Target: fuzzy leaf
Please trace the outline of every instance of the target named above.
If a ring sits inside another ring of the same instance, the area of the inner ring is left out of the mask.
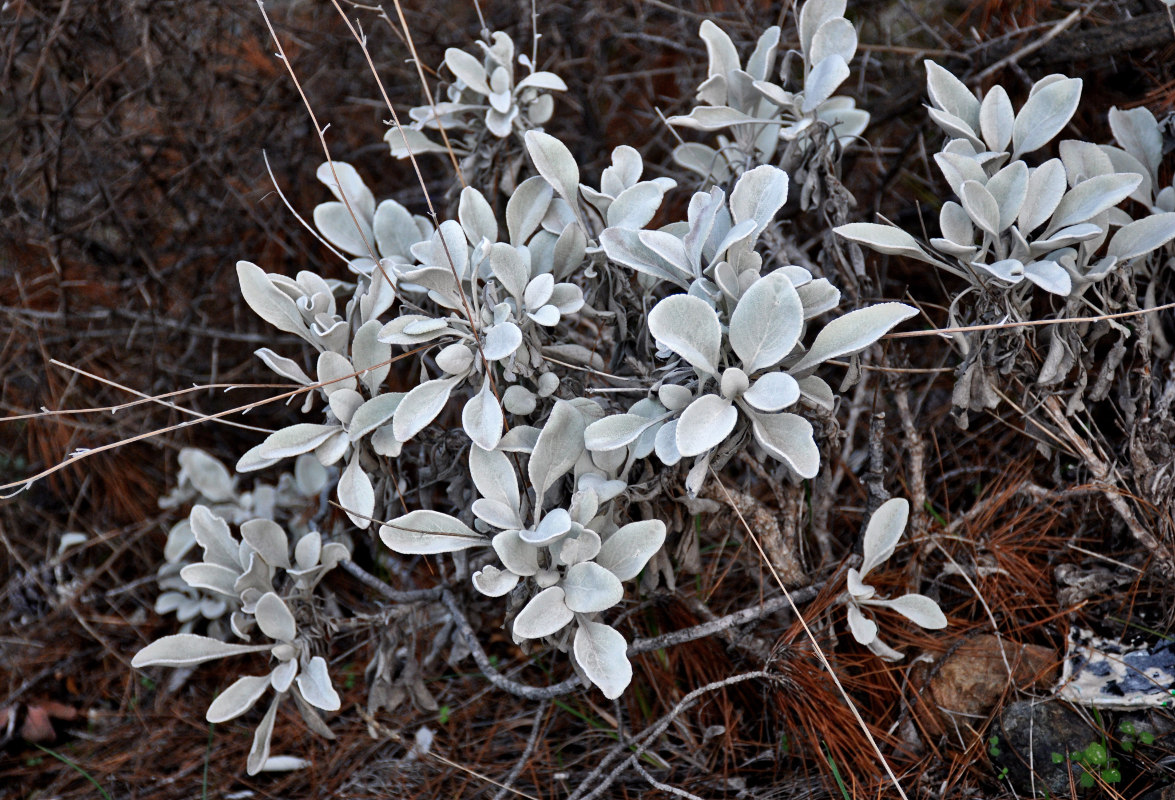
[[[744,292],[730,318],[728,337],[731,346],[742,362],[744,371],[749,375],[777,364],[793,350],[799,338],[803,326],[804,314],[803,304],[790,279],[782,272],[776,271],[758,279]]]
[[[1049,219],[1053,214],[1065,193],[1067,185],[1065,169],[1062,162],[1055,158],[1045,162],[1031,172],[1025,199],[1018,216],[1018,224],[1021,231],[1026,236]]]
[[[987,93],[982,102],[979,118],[982,137],[990,152],[1004,152],[1011,140],[1015,115],[1006,91],[1001,85],[996,84]]]
[[[340,478],[337,488],[339,503],[352,522],[360,529],[366,529],[370,526],[375,507],[375,495],[373,486],[369,476],[360,466],[360,459],[357,452],[353,452],[347,467]]]
[[[585,444],[588,450],[603,452],[614,450],[627,446],[638,439],[645,430],[653,424],[653,420],[634,414],[628,413],[607,416],[587,426],[585,430]]]
[[[132,667],[161,666],[179,667],[196,665],[211,660],[229,656],[271,650],[272,644],[256,645],[243,645],[225,642],[208,637],[192,634],[176,634],[164,637],[148,645],[136,653],[131,662]]]
[[[916,315],[917,309],[901,303],[881,303],[848,313],[832,321],[821,330],[807,354],[789,370],[794,374],[813,367],[830,359],[859,352],[874,343],[899,323]]]
[[[706,302],[697,297],[679,294],[670,296],[660,301],[648,314],[648,327],[658,344],[676,353],[697,369],[709,375],[715,375],[718,370],[722,333],[717,313]]]
[[[1115,257],[1121,262],[1150,252],[1175,239],[1175,213],[1167,212],[1142,218],[1122,227],[1111,239],[1107,251],[1107,255]]]
[[[296,635],[296,627],[294,617],[285,602],[275,592],[266,592],[257,602],[254,613],[259,627],[265,635],[278,642],[292,642]]]
[[[536,503],[541,505],[542,498],[548,489],[573,466],[585,449],[584,434],[586,423],[582,415],[568,402],[557,400],[537,439],[528,464],[528,477],[536,492]]]
[[[859,571],[862,576],[866,575],[873,569],[891,557],[901,536],[905,531],[909,514],[909,502],[903,498],[894,498],[885,502],[874,512],[867,525],[863,541],[863,562]]]
[[[470,529],[454,517],[431,510],[417,510],[401,516],[381,526],[379,535],[384,544],[397,553],[408,555],[424,555],[459,551],[488,544],[487,540]]]
[[[684,410],[679,418],[676,433],[676,443],[678,452],[683,456],[694,456],[710,450],[726,439],[734,428],[738,418],[738,411],[730,402],[716,395],[706,394],[696,399]]]
[[[236,268],[242,296],[253,311],[263,319],[280,330],[305,337],[307,331],[294,300],[288,295],[276,287],[261,268],[247,261],[237,261]]]
[[[802,106],[801,110],[805,113],[810,113],[814,111],[833,94],[836,90],[851,74],[847,63],[844,58],[836,54],[825,57],[813,68],[805,80]]]
[[[218,695],[213,701],[206,712],[206,720],[212,723],[223,723],[240,716],[250,710],[271,685],[270,676],[243,676]]]
[[[620,633],[608,625],[584,620],[579,625],[574,638],[573,650],[576,661],[590,681],[599,688],[608,699],[617,699],[624,691],[632,680],[632,667],[626,656],[627,643]]]
[[[577,163],[565,144],[553,136],[538,130],[530,130],[524,135],[527,150],[538,172],[554,189],[558,194],[574,208],[577,204],[579,177],[579,171]]]
[[[786,464],[796,473],[804,478],[813,478],[818,474],[820,465],[819,449],[816,445],[811,424],[806,420],[794,414],[784,412],[775,414],[752,414],[753,430],[755,438],[770,455]]]
[[[462,412],[462,425],[465,432],[476,445],[485,450],[493,450],[501,438],[504,422],[503,412],[491,388],[488,377],[484,380],[481,390],[467,401]]]
[[[879,252],[894,255],[902,255],[924,261],[931,261],[913,236],[898,228],[892,226],[873,223],[850,223],[835,228],[834,232],[843,238],[869,247]]]
[[[289,555],[289,539],[283,528],[274,521],[267,519],[254,519],[245,522],[240,525],[241,538],[250,545],[262,558],[269,565],[286,569],[290,568]]]
[[[467,187],[462,190],[459,201],[458,218],[465,233],[470,243],[475,246],[484,238],[491,242],[496,242],[498,237],[498,224],[491,207],[480,191],[471,187]]]
[[[889,600],[872,600],[868,604],[888,607],[901,614],[921,627],[932,630],[937,630],[947,627],[948,621],[939,606],[932,599],[920,594],[907,594],[895,599]]]
[[[509,593],[518,583],[520,576],[508,570],[501,570],[491,565],[487,565],[472,575],[472,581],[475,588],[484,595],[491,597],[500,597]]]
[[[565,591],[565,602],[568,608],[577,613],[592,613],[604,611],[619,603],[623,596],[623,588],[619,579],[609,570],[595,562],[585,561],[570,566],[560,584]]]
[[[847,611],[847,619],[852,636],[861,644],[869,646],[877,638],[877,627],[876,623],[865,617],[856,604],[849,604]]]
[[[1013,147],[1013,160],[1022,154],[1034,151],[1051,141],[1068,123],[1077,109],[1082,89],[1082,80],[1069,78],[1055,81],[1032,93],[1015,118],[1012,137]]]
[[[629,580],[635,578],[664,543],[666,535],[666,526],[661,520],[646,520],[628,523],[616,531],[603,543],[595,562],[610,571],[621,581]]]
[[[755,225],[752,237],[757,237],[770,223],[787,200],[789,183],[787,173],[777,167],[770,165],[761,165],[744,173],[735,184],[729,199],[729,205],[733,220],[737,224],[746,220],[753,220]]]
[[[393,415],[392,422],[393,434],[398,441],[404,442],[408,441],[433,421],[444,408],[455,385],[460,381],[456,377],[431,380],[417,386],[402,398]]]
[[[763,375],[742,395],[742,399],[758,410],[765,412],[777,412],[789,407],[799,400],[801,393],[799,385],[795,378],[785,372],[771,372]]]
[[[1143,178],[1135,173],[1117,173],[1093,177],[1081,182],[1063,196],[1053,214],[1046,233],[1088,221],[1110,208],[1117,205],[1131,194]]]
[[[247,774],[252,775],[258,774],[270,760],[269,756],[271,739],[280,697],[280,695],[273,699],[267,711],[255,731],[252,745],[247,760]]]
[[[540,176],[535,176],[522,182],[515,190],[507,203],[506,214],[510,243],[516,246],[524,244],[539,227],[547,213],[554,193],[550,183]]]
[[[558,586],[552,586],[542,591],[533,597],[514,619],[513,632],[516,637],[522,639],[536,639],[555,634],[573,620],[575,614],[566,606],[564,590]]]
[[[513,509],[518,509],[520,497],[515,471],[508,456],[498,451],[491,451],[475,446],[470,449],[469,458],[470,474],[479,493],[484,498],[498,502]]]
[[[313,706],[324,711],[338,711],[341,706],[341,700],[330,680],[326,662],[321,656],[314,656],[300,672],[296,681],[299,691],[304,699]]]

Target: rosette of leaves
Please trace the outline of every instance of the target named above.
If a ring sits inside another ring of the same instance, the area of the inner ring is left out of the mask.
[[[717,149],[701,143],[685,143],[674,150],[674,159],[684,167],[722,185],[743,172],[750,165],[773,161],[780,141],[796,142],[797,155],[784,158],[789,164],[812,145],[830,141],[828,130],[843,143],[860,134],[868,124],[869,113],[856,108],[852,98],[832,95],[850,74],[848,65],[858,48],[855,28],[844,16],[846,0],[810,0],[800,8],[798,23],[803,70],[799,91],[788,91],[791,61],[785,58],[779,70],[779,83],[771,80],[780,38],[780,28],[773,26],[761,35],[744,68],[731,37],[709,20],[702,21],[699,34],[706,44],[709,60],[707,79],[699,86],[696,97],[700,104],[687,115],[670,117],[669,124],[704,131],[729,131],[729,136],[719,135]]]
[[[866,615],[865,610],[868,606],[892,609],[921,627],[930,630],[944,629],[949,623],[936,601],[921,594],[909,593],[894,599],[886,599],[878,596],[874,588],[864,582],[864,578],[893,555],[908,522],[909,502],[902,498],[894,498],[883,503],[873,514],[866,528],[863,541],[863,560],[860,570],[849,568],[847,575],[847,591],[844,601],[847,607],[849,629],[855,639],[883,659],[889,661],[900,661],[904,656],[879,639],[877,623]]]
[[[557,401],[532,446],[510,447],[516,457],[529,450],[525,472],[534,495],[521,491],[511,457],[501,450],[488,451],[474,445],[469,456],[470,474],[479,495],[471,508],[478,533],[454,517],[431,510],[413,511],[389,522],[380,528],[380,537],[389,548],[401,554],[436,554],[490,546],[502,565],[485,564],[472,576],[476,590],[492,598],[512,594],[522,606],[511,622],[515,641],[545,640],[570,653],[578,672],[610,698],[617,698],[632,680],[624,636],[598,618],[623,599],[622,582],[636,577],[665,541],[665,524],[656,520],[633,522],[620,526],[613,522],[603,499],[617,495],[607,480],[590,481],[582,475],[566,506],[544,503],[585,454],[584,431],[590,419],[601,415],[590,401]]]
[[[552,223],[558,234],[542,227],[547,216],[560,217],[552,187],[538,175],[522,184],[507,203],[507,225],[510,242],[498,242],[498,223],[485,197],[472,187],[462,190],[458,221],[443,222],[432,239],[413,249],[421,265],[402,274],[403,282],[422,288],[440,313],[418,307],[384,325],[377,334],[378,342],[411,348],[434,343],[441,346],[432,359],[442,376],[424,380],[400,400],[391,419],[391,432],[400,443],[408,441],[436,419],[454,391],[469,383],[480,386],[463,407],[462,424],[470,439],[485,449],[495,448],[505,429],[504,410],[525,416],[535,410],[538,398],[551,395],[559,379],[547,369],[543,354],[554,345],[553,329],[585,305],[582,290],[574,283],[559,280],[582,262],[586,240],[578,222],[564,218]],[[527,377],[533,389],[520,384]]]
[[[267,675],[241,677],[217,697],[206,712],[208,722],[224,722],[245,714],[272,688],[276,694],[256,730],[247,765],[249,775],[264,770],[290,769],[305,764],[300,759],[270,758],[269,748],[278,706],[285,696],[292,696],[311,729],[329,737],[331,733],[314,710],[335,711],[341,703],[331,683],[324,658],[312,654],[313,641],[299,634],[294,613],[310,594],[326,572],[350,556],[343,544],[323,543],[318,532],[308,533],[295,543],[292,558],[287,533],[271,520],[252,520],[241,525],[241,541],[233,537],[227,523],[202,506],[195,507],[191,517],[192,530],[204,552],[204,562],[184,566],[179,574],[190,587],[208,592],[237,607],[230,618],[234,634],[247,642],[254,629],[272,641],[261,644],[241,644],[189,633],[166,636],[142,648],[131,661],[133,667],[160,666],[186,667],[233,655],[267,651],[276,663]],[[288,577],[281,582],[289,591],[284,599],[273,588],[280,569]]]
[[[838,304],[840,294],[826,282],[819,284],[801,268],[785,267],[761,276],[756,271],[725,287],[716,306],[693,294],[675,294],[660,301],[649,314],[648,326],[662,357],[680,359],[671,363],[657,393],[665,414],[648,417],[631,413],[603,418],[586,429],[588,449],[606,451],[626,446],[655,429],[655,454],[666,466],[691,457],[696,459],[686,482],[688,491],[697,494],[714,459],[725,460],[725,449],[740,446],[748,427],[758,445],[799,477],[812,478],[819,472],[819,453],[810,421],[790,410],[803,398],[812,405],[832,409],[833,390],[813,372],[827,360],[859,353],[917,310],[900,303],[885,303],[856,310],[828,322],[807,350],[800,343],[807,320]]]
[[[412,108],[409,113],[414,123],[408,128],[393,128],[384,135],[395,158],[406,158],[410,153],[447,152],[447,147],[425,136],[424,131],[444,129],[457,155],[467,155],[475,150],[484,131],[499,139],[543,125],[551,118],[554,108],[553,92],[567,91],[566,83],[554,73],[538,70],[527,54],[518,54],[517,60],[528,72],[516,82],[515,69],[515,44],[508,35],[500,31],[489,34],[489,40],[475,43],[482,50],[481,58],[456,48],[448,48],[443,62],[456,80],[446,88],[448,101]],[[455,133],[466,134],[461,141],[453,141]]]
[[[167,497],[160,500],[161,507],[170,508],[196,501],[213,517],[238,525],[255,518],[290,521],[301,535],[309,531],[298,522],[300,514],[312,501],[317,507],[317,496],[325,488],[330,476],[313,456],[303,455],[296,460],[294,473],[282,473],[276,487],[259,482],[249,491],[238,491],[235,479],[218,459],[198,448],[183,448],[178,455],[180,466],[177,486]],[[189,514],[170,528],[164,550],[164,561],[156,575],[160,591],[153,610],[160,615],[174,613],[184,632],[190,632],[200,618],[209,621],[208,633],[219,639],[227,638],[229,631],[217,621],[226,614],[239,608],[234,598],[189,585],[180,575],[187,557],[198,544]],[[206,522],[208,516],[201,512],[199,517]]]
[[[991,321],[1025,321],[1031,318],[1032,286],[1064,299],[1056,314],[1063,317],[1090,304],[1108,314],[1117,308],[1105,295],[1092,299],[1087,294],[1102,281],[1175,238],[1175,216],[1153,215],[1135,220],[1119,205],[1143,186],[1144,176],[1132,159],[1116,157],[1097,145],[1072,139],[1059,143],[1059,155],[1031,167],[1022,157],[1048,145],[1069,122],[1080,100],[1082,81],[1056,74],[1037,80],[1020,110],[1015,112],[1005,90],[997,85],[980,99],[943,67],[926,61],[931,118],[948,134],[948,141],[934,159],[958,199],[944,203],[938,216],[941,235],[924,244],[900,228],[871,223],[852,223],[834,229],[841,237],[878,251],[925,261],[968,282],[971,286],[951,300],[949,326]],[[964,333],[954,337],[968,362],[956,387],[955,403],[964,408],[988,408],[999,402],[985,371],[983,344],[1000,334],[976,342]],[[1040,384],[1056,383],[1068,372],[1085,345],[1073,336],[1053,335],[1049,356],[1037,375]],[[1009,345],[988,357],[1010,371],[1018,346]]]

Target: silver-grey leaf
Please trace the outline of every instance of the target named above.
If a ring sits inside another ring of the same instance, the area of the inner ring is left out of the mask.
[[[270,744],[280,698],[280,694],[274,698],[269,707],[255,731],[252,745],[247,760],[247,774],[252,775],[258,774],[269,760]]]
[[[758,236],[771,222],[787,200],[789,183],[787,173],[775,166],[764,164],[747,171],[739,178],[730,194],[729,205],[733,220],[737,224],[746,220],[753,220],[755,224],[752,238]],[[719,247],[719,253],[726,248]]]
[[[1002,234],[1016,219],[1026,198],[1028,186],[1028,169],[1025,163],[1017,160],[997,172],[987,183],[985,187],[998,204],[998,229]]]
[[[254,613],[259,628],[265,635],[279,642],[292,642],[296,635],[296,624],[292,613],[284,601],[275,592],[266,592],[257,602]]]
[[[716,395],[706,394],[697,398],[682,413],[678,420],[676,432],[676,443],[678,452],[685,457],[698,455],[715,447],[727,438],[733,429],[738,419],[737,409],[728,401]]]
[[[897,324],[916,315],[917,309],[901,303],[881,303],[854,311],[837,318],[823,328],[804,357],[788,370],[794,374],[813,367],[830,359],[859,352],[878,340]]]
[[[977,226],[994,237],[1000,233],[1000,209],[996,200],[984,185],[975,180],[967,180],[960,186],[960,200],[963,207]]]
[[[465,432],[476,445],[485,450],[493,450],[501,438],[504,422],[504,414],[494,393],[488,376],[483,382],[481,390],[467,401],[462,412],[462,426]]]
[[[880,505],[870,518],[863,537],[863,561],[859,572],[863,577],[876,567],[889,559],[893,554],[900,538],[906,529],[909,515],[909,502],[903,498],[893,498]]]
[[[247,261],[238,261],[236,267],[241,293],[249,307],[263,319],[280,330],[305,337],[307,329],[293,299],[275,286],[261,268]]]
[[[1026,197],[1018,217],[1018,225],[1025,236],[1047,221],[1053,214],[1065,193],[1067,186],[1065,169],[1061,161],[1055,158],[1045,162],[1033,170],[1029,176]]]
[[[433,421],[444,408],[455,385],[459,382],[459,378],[443,378],[428,381],[414,388],[402,398],[393,415],[392,424],[393,433],[398,440],[404,442],[408,441]]]
[[[623,596],[623,588],[620,581],[611,571],[600,565],[590,561],[583,561],[569,567],[560,583],[565,593],[564,600],[568,608],[577,613],[592,613],[604,611],[619,603]]]
[[[1004,152],[1011,140],[1015,117],[1014,112],[1006,91],[1001,85],[996,84],[988,91],[981,104],[979,119],[982,136],[989,151]]]
[[[484,238],[491,242],[496,242],[498,237],[498,224],[490,205],[481,192],[474,188],[467,186],[462,190],[459,201],[458,218],[465,233],[470,243],[475,246]]]
[[[664,543],[666,535],[666,526],[661,520],[645,520],[628,523],[616,531],[602,544],[599,554],[595,558],[595,562],[611,572],[621,581],[629,580],[635,578]]]
[[[536,639],[551,635],[559,631],[572,621],[574,614],[567,606],[564,600],[565,594],[560,586],[552,586],[535,595],[519,613],[513,623],[513,634],[520,639]]]
[[[508,456],[501,452],[487,450],[475,445],[470,449],[469,458],[470,475],[479,494],[483,497],[500,502],[509,507],[517,509],[520,502],[520,497],[516,474]]]
[[[286,569],[290,569],[289,554],[289,539],[284,529],[274,521],[267,519],[254,519],[245,522],[240,525],[241,538],[250,545],[264,560],[269,565]]]
[[[1150,252],[1175,239],[1175,213],[1168,212],[1148,216],[1124,226],[1115,233],[1108,246],[1107,255],[1115,257],[1121,262]]]
[[[755,413],[751,415],[755,439],[771,455],[784,463],[800,476],[809,479],[813,478],[818,474],[820,465],[819,450],[814,440],[812,426],[808,421],[797,415],[784,412],[775,414],[765,414]]]
[[[384,524],[379,531],[379,535],[384,544],[397,553],[408,555],[424,555],[459,551],[473,547],[484,546],[489,543],[486,538],[476,533],[454,517],[435,511],[425,509],[413,511]]]
[[[1120,173],[1093,177],[1081,182],[1063,196],[1055,211],[1046,230],[1046,234],[1065,227],[1089,221],[1104,211],[1116,205],[1130,195],[1142,180],[1141,176],[1131,173]]]
[[[924,252],[914,237],[901,229],[892,226],[873,223],[850,223],[833,228],[835,233],[845,239],[862,244],[883,253],[911,257],[923,261],[931,261],[930,257]]]
[[[579,172],[577,163],[565,144],[549,134],[536,130],[526,131],[525,138],[526,148],[539,174],[551,184],[555,191],[574,208],[578,198]]]
[[[240,716],[248,711],[270,687],[270,676],[243,676],[218,695],[207,709],[206,720],[212,723],[223,723]]]
[[[554,192],[550,183],[540,176],[535,176],[522,182],[511,195],[506,208],[507,227],[511,244],[516,246],[524,244],[539,227],[549,208]]]
[[[704,301],[697,297],[679,294],[670,296],[660,301],[648,314],[649,331],[660,345],[676,353],[697,369],[711,375],[717,374],[721,343],[721,326],[716,312]]]
[[[352,522],[360,529],[367,529],[371,523],[375,508],[375,493],[369,476],[360,466],[359,454],[353,451],[350,460],[339,481],[337,488],[339,503]]]
[[[273,645],[241,645],[194,634],[176,634],[161,638],[138,651],[132,659],[131,667],[162,666],[179,667],[196,665],[211,660],[229,656],[270,650]]]
[[[314,656],[300,672],[297,678],[298,689],[303,698],[314,707],[326,711],[338,711],[341,706],[341,700],[333,686],[328,673],[326,661],[320,656]]]
[[[838,54],[833,54],[826,57],[815,65],[805,80],[803,98],[801,109],[804,113],[810,113],[814,111],[832,95],[836,90],[851,74],[846,60]]]
[[[939,108],[960,119],[974,132],[979,127],[981,103],[966,86],[950,72],[932,61],[926,59],[924,63],[927,74],[927,87],[930,98]]]
[[[1017,158],[1022,154],[1034,151],[1051,141],[1068,123],[1077,109],[1082,89],[1082,80],[1077,78],[1067,78],[1055,81],[1032,93],[1016,116],[1013,128],[1013,158]]]
[[[778,364],[794,349],[803,327],[804,315],[803,304],[791,281],[784,273],[777,271],[760,278],[743,293],[730,317],[728,337],[731,346],[742,362],[744,371],[749,375]]]
[[[587,426],[585,430],[585,444],[588,449],[594,451],[606,451],[615,450],[628,445],[637,440],[646,429],[654,422],[646,417],[631,414],[610,415]]]
[[[557,400],[536,441],[528,466],[528,474],[531,484],[535,489],[539,504],[548,489],[573,466],[585,449],[584,441],[585,419],[569,402]]]
[[[590,681],[609,699],[617,699],[624,691],[632,680],[632,667],[626,656],[627,642],[619,632],[605,624],[582,620],[575,634],[573,649],[576,661]]]
[[[765,412],[775,412],[791,406],[800,399],[800,386],[794,377],[785,372],[770,372],[761,376],[742,395],[742,399],[758,410]]]
[[[500,597],[506,595],[518,584],[520,576],[507,570],[501,570],[492,565],[487,565],[472,575],[472,582],[475,588],[484,595],[491,597]]]

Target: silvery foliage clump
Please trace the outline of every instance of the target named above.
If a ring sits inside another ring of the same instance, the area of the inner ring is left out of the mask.
[[[610,416],[590,426],[586,433],[589,450],[602,453],[628,446],[642,436],[651,441],[657,458],[668,467],[686,458],[695,459],[685,483],[692,495],[699,491],[712,465],[722,465],[732,451],[741,447],[749,431],[764,451],[802,478],[813,478],[821,464],[811,422],[788,410],[801,401],[831,412],[835,396],[830,386],[813,372],[827,360],[859,353],[917,310],[900,303],[884,303],[844,314],[826,324],[808,349],[800,342],[809,321],[837,307],[841,294],[830,282],[799,267],[785,266],[763,273],[764,257],[753,247],[787,200],[789,176],[777,167],[762,164],[738,177],[728,200],[721,187],[693,195],[686,220],[655,231],[610,227],[600,235],[607,256],[658,283],[686,290],[661,299],[648,314],[647,323],[659,358],[667,361],[656,384],[657,400],[649,411]]]
[[[195,503],[232,524],[241,524],[251,519],[281,520],[298,537],[310,531],[305,521],[311,516],[303,513],[309,507],[317,508],[319,494],[326,486],[331,476],[312,456],[301,456],[296,462],[294,472],[281,474],[276,486],[257,481],[251,490],[241,490],[236,479],[218,459],[198,448],[183,448],[177,456],[180,467],[176,487],[158,502],[161,508],[174,508]],[[156,573],[160,591],[153,610],[160,615],[174,613],[183,633],[191,632],[199,620],[207,621],[207,634],[225,640],[231,633],[220,621],[225,615],[239,610],[238,599],[190,585],[181,577],[181,570],[189,561],[197,542],[190,519],[186,516],[170,528],[164,550],[164,562]]]
[[[469,453],[469,471],[479,496],[472,505],[475,531],[451,515],[429,510],[416,510],[386,523],[379,531],[384,544],[402,554],[433,554],[488,546],[501,566],[486,562],[472,576],[474,588],[491,598],[510,594],[522,606],[513,617],[511,629],[515,642],[543,639],[570,653],[577,671],[610,698],[618,698],[631,681],[633,671],[626,655],[627,643],[622,634],[600,619],[600,615],[623,601],[623,582],[635,578],[664,543],[666,527],[659,519],[617,524],[611,503],[628,485],[616,477],[617,459],[595,460],[584,446],[584,432],[591,419],[599,419],[600,408],[589,401],[557,401],[539,435],[524,434],[501,450],[487,451],[473,443]],[[553,487],[570,471],[575,488],[566,506],[543,507]],[[526,487],[534,491],[521,491],[513,461],[526,454]]]
[[[317,177],[335,197],[312,213],[317,235],[348,265],[347,281],[303,270],[291,278],[242,260],[236,267],[243,298],[263,320],[306,343],[311,357],[298,359],[261,347],[258,358],[299,389],[301,418],[267,436],[236,462],[236,473],[264,470],[295,458],[295,471],[338,471],[319,486],[322,497],[331,492],[352,526],[377,531],[389,550],[411,556],[453,553],[456,569],[481,595],[504,598],[510,633],[523,646],[548,645],[566,653],[581,678],[615,699],[633,679],[624,636],[609,623],[609,613],[625,602],[624,588],[660,553],[668,531],[644,500],[681,484],[691,496],[742,447],[758,446],[797,480],[816,476],[821,459],[810,417],[828,417],[838,395],[816,372],[834,358],[850,358],[850,379],[858,356],[915,309],[889,302],[836,315],[841,293],[828,279],[780,262],[773,241],[785,238],[775,219],[789,196],[788,172],[750,160],[689,201],[686,218],[649,230],[675,180],[649,177],[635,148],[618,146],[597,187],[583,184],[578,163],[561,140],[531,127],[549,116],[546,99],[563,84],[541,72],[513,83],[513,43],[495,34],[480,63],[451,49],[445,60],[458,79],[444,113],[479,159],[516,132],[520,149],[501,218],[478,186],[461,190],[453,218],[434,223],[374,194],[353,166],[336,160],[319,166]],[[213,512],[199,505],[192,513],[192,536],[205,550],[204,561],[183,567],[179,575],[191,587],[218,593],[232,609],[232,631],[243,638],[259,630],[271,644],[231,644],[182,632],[142,650],[134,664],[188,665],[235,653],[269,652],[277,665],[269,675],[242,678],[209,711],[218,721],[245,713],[271,685],[277,694],[259,729],[248,768],[264,768],[277,701],[290,693],[314,730],[326,731],[315,711],[338,707],[311,620],[310,585],[299,573],[329,568],[345,555],[330,544],[312,547],[320,562],[299,557],[304,535],[289,558],[280,526],[263,520],[244,520],[239,544]],[[819,115],[845,109],[830,97],[855,46],[840,4],[815,1],[801,9],[806,86],[786,103],[769,101],[773,141],[784,130],[811,143]],[[728,38],[706,25],[702,30],[734,104],[744,88],[783,98],[741,76]],[[583,397],[585,378],[613,368],[624,392]],[[774,31],[747,67],[764,83],[779,35]],[[632,288],[649,296],[648,305],[625,309],[615,302]],[[427,487],[438,473],[452,476],[443,501]],[[843,116],[840,134],[864,124],[861,113]],[[609,365],[597,350],[631,353]],[[385,385],[394,364],[401,392]]]
[[[847,574],[847,590],[843,600],[846,606],[849,629],[855,640],[869,648],[871,652],[888,661],[900,661],[904,655],[889,646],[879,638],[877,623],[864,614],[867,607],[888,608],[897,612],[921,627],[930,630],[937,630],[947,627],[948,621],[936,601],[921,594],[909,593],[894,599],[886,599],[878,596],[875,588],[864,582],[865,577],[893,555],[907,524],[909,513],[909,502],[902,498],[893,498],[882,504],[869,519],[863,538],[863,559],[860,569],[849,568]]]
[[[900,228],[874,223],[851,223],[834,229],[842,237],[880,252],[920,260],[969,283],[952,298],[948,319],[949,327],[996,321],[1022,322],[1031,319],[1034,288],[1053,296],[1056,318],[1116,310],[1115,303],[1099,285],[1175,238],[1175,215],[1149,204],[1158,164],[1154,133],[1139,114],[1112,111],[1116,126],[1135,152],[1076,140],[1060,141],[1057,157],[1043,159],[1038,153],[1060,134],[1076,112],[1081,96],[1082,80],[1053,73],[1036,82],[1019,111],[1014,109],[1004,87],[997,85],[980,98],[943,67],[928,60],[926,64],[930,117],[948,136],[935,161],[957,199],[945,201],[939,212],[940,235],[924,243]],[[993,408],[999,401],[986,370],[994,361],[1004,373],[1014,367],[1017,347],[986,355],[982,344],[1007,337],[957,333],[953,337],[966,362],[955,390],[955,404],[964,409]],[[1062,333],[1052,335],[1049,353],[1035,378],[1042,386],[1060,382],[1076,363],[1082,343]],[[1129,197],[1149,205],[1137,220],[1121,206]]]
[[[132,667],[160,666],[187,667],[232,655],[268,652],[273,665],[267,674],[242,676],[217,696],[206,712],[208,722],[223,723],[246,713],[272,688],[275,695],[257,728],[247,764],[249,774],[302,767],[306,763],[300,758],[270,756],[270,741],[279,704],[289,695],[312,730],[329,737],[331,733],[316,711],[337,711],[341,701],[330,680],[325,659],[313,653],[314,637],[300,633],[296,619],[311,620],[311,594],[325,573],[350,556],[346,547],[338,542],[323,542],[321,534],[312,530],[293,542],[283,527],[269,519],[252,519],[239,525],[240,539],[234,536],[228,523],[205,506],[196,505],[189,518],[191,533],[203,552],[203,560],[183,566],[179,576],[191,588],[221,599],[230,612],[231,633],[245,644],[189,633],[167,635],[141,649],[132,660]],[[269,641],[252,644],[254,635]]]
[[[701,24],[700,34],[706,44],[709,58],[707,78],[697,89],[698,104],[689,114],[668,118],[671,125],[718,133],[716,147],[700,143],[684,143],[675,149],[674,158],[680,165],[718,184],[726,184],[752,167],[778,160],[789,171],[799,168],[809,150],[838,140],[842,145],[860,134],[868,124],[869,113],[856,107],[852,98],[833,94],[850,75],[849,66],[857,50],[857,32],[844,16],[846,0],[810,0],[801,7],[798,22],[801,70],[797,85],[790,92],[786,87],[794,84],[791,52],[785,54],[776,73],[775,64],[779,49],[780,29],[776,25],[763,32],[744,66],[730,37],[708,19]]]
[[[411,126],[390,129],[384,136],[394,158],[402,158],[427,153],[449,153],[447,145],[427,136],[425,131],[444,132],[454,154],[462,158],[462,169],[476,169],[484,160],[482,151],[494,148],[494,140],[503,140],[532,129],[540,129],[552,117],[554,110],[553,92],[565,92],[568,86],[554,73],[540,70],[526,53],[515,54],[515,43],[503,32],[486,33],[485,40],[476,42],[481,51],[480,57],[456,48],[448,48],[443,62],[455,79],[446,89],[447,100],[413,108],[409,112]],[[526,74],[516,80],[515,61],[526,69]],[[513,188],[513,181],[507,181],[507,190]]]

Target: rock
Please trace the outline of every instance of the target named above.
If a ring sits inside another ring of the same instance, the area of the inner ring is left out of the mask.
[[[1058,764],[1052,754],[1070,754],[1083,749],[1097,736],[1082,717],[1065,704],[1054,702],[1016,701],[1005,708],[989,732],[988,749],[997,772],[1007,769],[1003,776],[1016,792],[1031,796],[1033,789],[1040,796],[1045,788],[1054,796],[1069,796],[1071,768],[1073,785],[1077,785],[1083,768],[1062,759]]]
[[[1011,682],[1015,688],[1041,687],[1053,683],[1057,678],[1058,661],[1056,653],[1049,648],[1003,640],[1001,653],[1001,640],[993,635],[982,635],[965,642],[945,656],[929,680],[923,708],[930,713],[923,714],[927,730],[934,734],[951,734],[957,729],[965,729],[974,724],[974,719],[985,717],[1009,688],[1008,670],[1005,665],[1004,654],[1012,671]]]

